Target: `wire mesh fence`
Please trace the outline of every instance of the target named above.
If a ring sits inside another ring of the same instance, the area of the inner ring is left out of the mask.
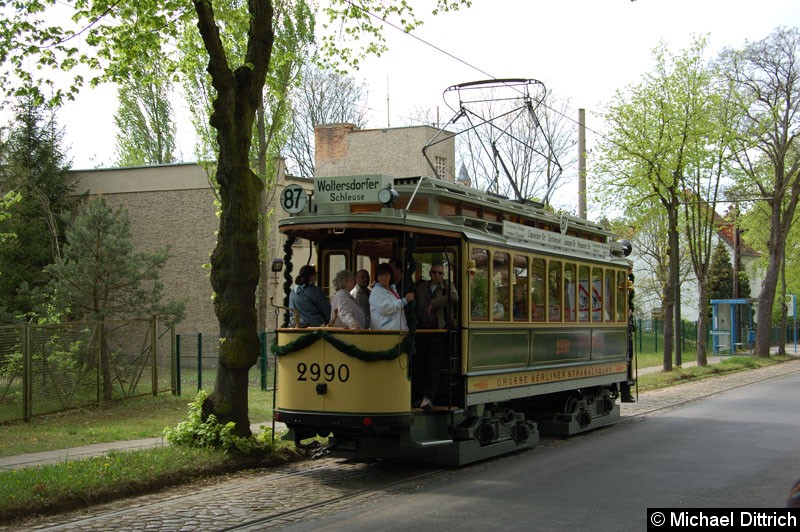
[[[743,327],[741,331],[737,332],[736,337],[742,339],[732,351],[729,343],[721,346],[718,338],[715,345],[714,335],[719,335],[721,331],[716,331],[709,328],[703,340],[698,340],[698,322],[683,320],[679,332],[682,351],[688,353],[697,352],[698,341],[705,341],[707,350],[710,354],[715,348],[722,354],[729,354],[747,351],[752,349],[756,332]],[[663,319],[638,319],[634,321],[636,326],[635,339],[635,346],[639,352],[657,352],[663,348],[664,342]],[[770,345],[777,345],[782,342],[791,343],[796,336],[794,325],[789,325],[784,332],[780,327],[770,327]],[[730,336],[730,330],[726,333]]]
[[[200,390],[209,391],[213,389],[216,379],[218,364],[218,335],[202,333],[176,334],[176,393],[180,395],[192,394]],[[274,341],[275,336],[274,332],[260,332],[261,344],[261,352],[256,363],[249,371],[249,386],[258,387],[263,391],[272,390],[274,386],[274,380],[275,356],[270,353],[270,347]]]
[[[174,330],[154,320],[129,320],[127,321],[81,322],[57,324],[24,324],[0,327],[0,422],[21,419],[29,419],[33,416],[97,404],[101,402],[174,391],[173,361],[174,357]]]

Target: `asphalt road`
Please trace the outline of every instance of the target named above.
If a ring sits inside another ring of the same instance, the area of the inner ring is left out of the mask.
[[[327,458],[262,470],[247,471],[60,514],[38,517],[0,528],[4,530],[134,531],[235,530],[259,531],[263,530],[410,531],[418,532],[447,530],[638,531],[647,529],[646,508],[781,508],[791,485],[800,475],[800,359],[763,368],[707,379],[643,393],[636,404],[622,404],[622,423],[572,438],[550,438],[533,449],[456,469],[383,461],[350,462]]]
[[[281,530],[413,531],[470,529],[475,530],[600,531],[624,531],[647,530],[646,511],[647,507],[696,508],[781,508],[790,486],[800,475],[800,373],[795,373],[736,388],[579,437],[566,439],[526,452],[457,471],[443,481],[402,489],[383,497],[291,525]]]

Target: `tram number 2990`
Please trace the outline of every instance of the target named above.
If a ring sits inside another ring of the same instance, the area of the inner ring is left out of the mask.
[[[319,364],[314,363],[309,366],[302,362],[297,365],[298,381],[319,381],[321,378],[328,382],[336,380],[346,383],[349,379],[350,370],[346,364],[341,364],[337,367],[332,364],[325,364],[323,368]]]

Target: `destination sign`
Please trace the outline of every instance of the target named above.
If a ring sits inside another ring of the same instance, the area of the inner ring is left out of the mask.
[[[503,235],[510,240],[515,240],[539,245],[545,249],[559,251],[571,254],[580,254],[587,257],[606,258],[611,255],[610,246],[606,243],[602,243],[544,230],[508,221],[503,221]]]
[[[359,176],[342,176],[314,179],[314,200],[316,204],[334,204],[373,203],[378,202],[378,191],[393,183],[393,179],[389,176],[379,175],[361,175]]]

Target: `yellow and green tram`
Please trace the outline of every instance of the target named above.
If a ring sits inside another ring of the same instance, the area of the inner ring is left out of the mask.
[[[290,428],[287,437],[300,445],[309,438],[328,437],[328,453],[355,458],[394,457],[451,465],[459,465],[536,445],[540,434],[570,435],[612,423],[619,418],[618,397],[623,386],[632,384],[629,326],[629,248],[599,226],[579,218],[547,212],[538,204],[517,202],[427,177],[396,179],[377,175],[316,179],[312,198],[297,188],[285,190],[280,201],[291,216],[281,221],[278,228],[289,239],[284,260],[289,273],[294,265],[291,241],[314,249],[320,287],[332,296],[331,280],[337,271],[367,269],[374,280],[375,266],[396,256],[404,261],[406,286],[428,276],[432,262],[441,261],[460,296],[452,330],[416,330],[412,304],[407,307],[409,331],[354,331],[329,327],[276,329],[277,383],[276,417]],[[431,334],[446,335],[446,358],[433,408],[427,411],[412,407],[412,378],[417,348]]]

